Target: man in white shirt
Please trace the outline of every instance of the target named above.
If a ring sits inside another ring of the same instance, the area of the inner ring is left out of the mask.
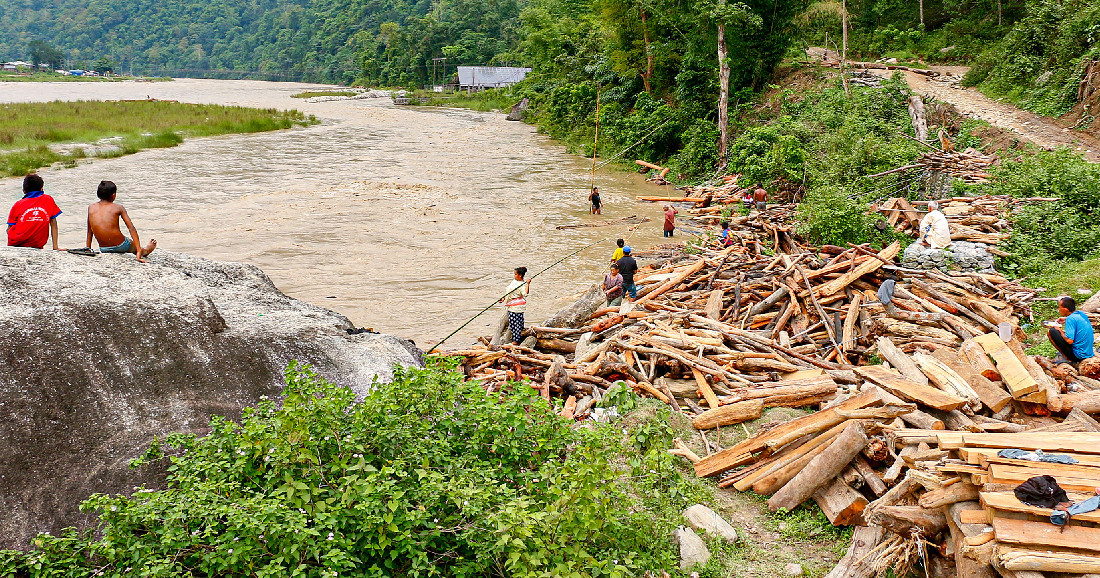
[[[942,249],[948,247],[951,243],[950,233],[947,219],[939,209],[939,205],[937,201],[929,201],[929,211],[922,220],[919,226],[920,233],[919,242],[934,249]]]

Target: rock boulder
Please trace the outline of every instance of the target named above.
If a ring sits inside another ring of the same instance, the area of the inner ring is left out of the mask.
[[[285,296],[259,268],[158,251],[143,265],[128,255],[79,256],[55,251],[0,247],[0,435],[0,548],[25,548],[36,533],[86,525],[93,520],[77,511],[79,503],[92,493],[127,493],[140,484],[156,488],[163,477],[146,470],[130,471],[128,461],[142,453],[153,437],[172,432],[204,432],[212,414],[236,418],[263,395],[279,395],[285,368],[292,359],[308,363],[323,377],[363,393],[374,381],[391,379],[393,364],[421,365],[420,353],[411,342],[380,334],[348,334],[354,326],[342,315]]]

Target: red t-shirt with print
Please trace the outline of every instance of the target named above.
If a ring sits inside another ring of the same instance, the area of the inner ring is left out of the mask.
[[[8,246],[43,248],[49,237],[49,226],[50,220],[60,215],[61,211],[52,198],[40,191],[34,191],[27,194],[13,205],[7,221],[8,228]]]

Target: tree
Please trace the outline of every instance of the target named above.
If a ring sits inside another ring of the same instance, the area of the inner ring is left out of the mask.
[[[101,57],[94,63],[94,69],[97,73],[104,74],[113,72],[117,65],[106,57]]]
[[[60,51],[41,39],[34,39],[29,44],[29,58],[36,68],[40,64],[49,64],[52,70],[61,68],[65,56]]]

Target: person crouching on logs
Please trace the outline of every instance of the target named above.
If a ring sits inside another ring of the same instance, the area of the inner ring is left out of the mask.
[[[505,304],[507,310],[509,325],[513,343],[520,344],[524,327],[524,315],[526,304],[526,297],[529,293],[530,280],[524,280],[527,271],[527,267],[519,267],[514,270],[514,280],[507,286],[507,292],[500,301]]]

